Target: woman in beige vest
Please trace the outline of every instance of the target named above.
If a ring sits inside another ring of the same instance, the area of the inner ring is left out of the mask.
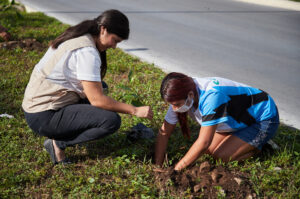
[[[106,71],[106,50],[110,48],[116,48],[117,44],[123,40],[128,39],[129,33],[129,22],[126,16],[118,10],[107,10],[98,17],[93,20],[87,20],[69,28],[62,34],[54,40],[45,55],[35,67],[32,73],[26,89],[22,105],[28,125],[35,133],[49,138],[43,143],[54,164],[61,163],[65,164],[70,162],[65,157],[64,149],[69,146],[101,138],[118,130],[122,121],[116,112],[134,115],[138,117],[151,119],[153,115],[150,106],[137,107],[127,104],[119,102],[104,94],[103,81]]]

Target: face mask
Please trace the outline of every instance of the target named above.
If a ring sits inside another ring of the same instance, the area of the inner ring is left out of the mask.
[[[179,113],[182,113],[187,112],[192,106],[194,101],[193,100],[192,98],[191,100],[189,98],[187,98],[184,105],[177,109],[173,111]],[[190,103],[188,106],[187,104],[189,100],[192,101]]]

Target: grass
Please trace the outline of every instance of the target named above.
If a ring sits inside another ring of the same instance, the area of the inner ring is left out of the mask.
[[[9,50],[0,48],[0,90],[0,114],[5,113],[13,115],[14,119],[0,118],[0,198],[131,198],[177,198],[166,193],[161,193],[155,183],[152,171],[152,159],[154,140],[143,140],[133,143],[127,140],[125,132],[138,122],[142,122],[155,130],[159,127],[164,117],[167,106],[160,98],[159,89],[161,81],[165,74],[153,65],[139,61],[137,58],[132,57],[117,49],[108,51],[108,71],[105,80],[110,87],[110,95],[115,99],[129,103],[151,105],[155,114],[154,119],[150,121],[133,117],[122,115],[122,126],[118,132],[104,139],[67,149],[66,154],[77,160],[75,164],[65,167],[60,165],[52,166],[48,155],[43,149],[43,142],[45,138],[37,136],[30,130],[25,121],[21,107],[24,90],[34,66],[44,54],[46,49],[39,51],[25,51],[20,48]],[[230,168],[250,173],[250,179],[259,198],[299,198],[300,188],[300,151],[299,132],[281,125],[277,135],[274,140],[282,148],[274,153],[266,153],[242,163],[233,162],[226,164],[217,162],[206,156],[200,157],[199,162],[207,159]],[[27,38],[35,38],[46,46],[53,39],[67,27],[59,22],[40,13],[20,13],[21,17],[13,10],[8,10],[0,13],[0,24],[7,28],[15,41]],[[192,126],[194,134],[191,140],[184,140],[178,128],[171,138],[168,150],[169,164],[173,164],[183,156],[197,136],[198,128],[194,122]],[[280,167],[281,171],[276,171],[275,167]],[[6,2],[1,0],[1,4]]]

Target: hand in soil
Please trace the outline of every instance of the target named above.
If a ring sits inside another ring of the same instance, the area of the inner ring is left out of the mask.
[[[164,173],[168,171],[162,168],[156,167],[152,170],[155,172]]]
[[[159,173],[165,173],[169,174],[178,173],[178,171],[174,170],[174,166],[172,166],[167,168],[163,168],[156,166],[158,167],[153,168],[153,171]]]

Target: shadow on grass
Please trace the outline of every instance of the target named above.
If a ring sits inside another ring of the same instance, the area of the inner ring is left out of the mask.
[[[125,132],[118,132],[114,134],[108,136],[102,139],[89,142],[78,145],[77,148],[82,151],[86,151],[86,153],[73,154],[69,157],[75,161],[73,162],[83,162],[89,159],[93,160],[102,159],[109,157],[115,158],[124,156],[135,157],[135,159],[144,162],[150,162],[154,163],[154,156],[155,140],[158,132],[158,128],[151,128],[155,133],[155,138],[151,139],[140,139],[133,142],[128,139]],[[173,165],[186,153],[193,142],[197,139],[199,130],[199,126],[193,124],[191,127],[193,133],[190,139],[185,139],[181,133],[179,128],[176,128],[174,132],[169,141],[168,148],[168,152],[171,161]]]
[[[269,144],[265,144],[263,147],[261,152],[254,157],[258,157],[260,161],[266,161],[270,159],[274,156],[276,156],[285,151],[292,154],[296,153],[300,153],[300,135],[299,130],[296,129],[292,127],[281,124],[278,130],[276,135],[271,139],[278,145],[279,149],[275,149]]]
[[[148,140],[144,139],[137,140],[136,142],[132,142],[128,140],[124,132],[120,132],[109,136],[103,139],[83,144],[81,147],[84,147],[87,151],[86,155],[81,154],[71,156],[77,161],[85,161],[88,159],[100,159],[108,157],[117,157],[125,155],[130,156],[135,156],[137,160],[144,161],[149,161],[153,162],[154,153],[155,139]],[[257,156],[261,161],[265,161],[269,159],[273,156],[278,154],[280,151],[284,150],[300,152],[300,135],[298,130],[282,125],[278,128],[278,132],[272,140],[278,145],[279,145],[280,149],[276,150],[274,149],[268,144],[265,145],[262,150]],[[188,150],[195,140],[197,139],[199,130],[199,126],[193,124],[191,127],[193,133],[190,139],[185,139],[182,135],[179,128],[177,128],[171,137],[169,141],[168,150],[168,155],[172,163],[173,164],[179,160]],[[158,128],[154,128],[154,132],[158,132]]]
[[[124,155],[132,157],[133,156],[140,161],[147,161],[154,162],[154,155],[155,139],[141,139],[134,142],[127,139],[125,132],[118,132],[114,134],[99,140],[93,141],[86,143],[82,144],[78,146],[79,150],[86,150],[86,154],[81,153],[71,155],[71,158],[76,162],[83,162],[89,159],[94,160],[99,159],[103,159],[107,157],[114,157],[112,158],[120,157]],[[270,145],[266,144],[258,155],[254,156],[256,157],[261,161],[265,161],[269,159],[280,151],[282,150],[295,151],[300,152],[300,136],[299,131],[286,126],[281,125],[276,136],[272,140],[281,148],[277,150],[273,149]],[[192,132],[193,132],[190,139],[185,139],[181,133],[179,128],[177,128],[171,137],[169,141],[168,148],[168,156],[170,159],[171,165],[175,164],[188,150],[196,139],[197,139],[199,130],[199,126],[195,125],[191,125]],[[158,132],[158,128],[153,128],[154,132]]]
[[[140,139],[133,142],[128,139],[125,132],[117,132],[113,134],[106,137],[102,139],[80,144],[74,147],[82,151],[86,151],[86,153],[82,153],[70,155],[70,158],[76,162],[83,162],[89,159],[93,160],[102,159],[109,157],[113,158],[118,157],[125,155],[130,157],[134,156],[136,160],[143,161],[148,160],[152,161],[154,153],[154,147],[155,139]],[[158,131],[157,128],[153,128],[154,133]]]

